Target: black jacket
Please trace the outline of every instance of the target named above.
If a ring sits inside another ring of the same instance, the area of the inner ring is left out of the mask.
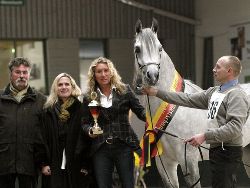
[[[90,145],[89,140],[84,138],[83,134],[80,133],[81,129],[81,120],[83,112],[83,108],[81,103],[76,99],[75,102],[70,106],[68,110],[70,113],[70,118],[68,119],[66,135],[65,136],[66,141],[65,144],[66,166],[67,176],[67,180],[69,184],[67,188],[71,188],[88,187],[89,182],[92,178],[84,176],[80,172],[81,167],[82,168],[86,169],[91,172],[91,163],[88,157],[88,146]],[[58,118],[54,108],[49,108],[45,110],[43,117],[44,131],[44,137],[48,147],[48,155],[49,161],[47,165],[49,165],[51,169],[51,176],[43,176],[43,188],[62,188],[62,184],[61,184],[64,180],[61,175],[62,169],[61,171],[62,156],[61,139],[63,139],[59,136],[60,128],[61,124],[58,124]]]
[[[140,103],[131,89],[129,85],[127,85],[125,94],[119,95],[114,88],[112,92],[113,96],[112,101],[112,106],[108,109],[101,107],[100,110],[100,114],[98,118],[98,122],[99,126],[103,129],[104,133],[93,139],[92,144],[91,151],[92,155],[105,141],[109,136],[117,137],[128,144],[131,148],[135,150],[139,148],[139,141],[135,133],[130,124],[129,119],[129,109],[136,114],[138,118],[144,121],[146,120],[145,111],[144,107]],[[82,127],[85,133],[88,134],[88,130],[93,124],[93,119],[88,107],[90,100],[85,96],[83,100],[84,110],[84,115]]]
[[[25,95],[19,103],[11,94],[10,91],[10,86],[8,85],[5,90],[0,92],[0,175],[15,173],[35,176],[37,171],[36,168],[36,162],[40,167],[40,163],[43,157],[39,154],[42,154],[44,150],[44,146],[42,141],[41,132],[41,115],[43,107],[46,97],[40,93],[29,87]]]

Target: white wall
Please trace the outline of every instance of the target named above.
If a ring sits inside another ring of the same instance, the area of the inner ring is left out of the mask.
[[[200,21],[200,24],[196,26],[196,54],[197,80],[197,84],[201,85],[202,81],[202,77],[203,51],[203,38],[212,36],[214,40],[213,41],[214,65],[220,56],[227,55],[231,53],[230,39],[232,32],[233,25],[249,24],[250,22],[250,0],[196,0],[196,19]],[[249,66],[250,62],[243,62],[243,68]],[[243,69],[243,74],[248,71],[249,70]]]

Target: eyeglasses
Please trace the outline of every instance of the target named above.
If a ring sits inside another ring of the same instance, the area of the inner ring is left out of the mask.
[[[29,71],[25,71],[15,70],[16,71],[12,71],[16,74],[21,75],[25,75],[29,74]]]

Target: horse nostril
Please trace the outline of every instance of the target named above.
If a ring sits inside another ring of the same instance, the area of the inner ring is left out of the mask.
[[[150,73],[148,71],[147,73],[147,78],[150,79],[151,77]]]
[[[153,72],[147,71],[146,76],[149,82],[153,84],[154,84],[158,81],[159,77],[159,73],[157,72]]]
[[[157,82],[159,78],[159,73],[157,73],[156,78]]]

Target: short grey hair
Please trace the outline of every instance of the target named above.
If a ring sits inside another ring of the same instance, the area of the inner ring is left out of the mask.
[[[13,59],[9,62],[8,67],[11,72],[13,69],[13,67],[17,67],[21,65],[23,65],[27,67],[31,68],[31,63],[29,59],[22,57],[17,57]]]

